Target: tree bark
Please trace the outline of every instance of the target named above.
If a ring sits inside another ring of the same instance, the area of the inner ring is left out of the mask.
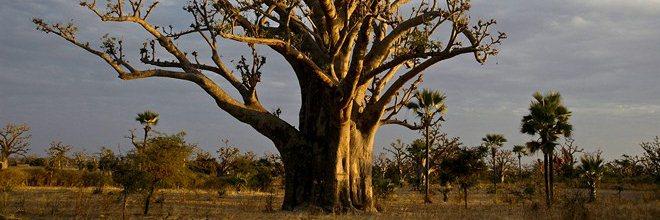
[[[354,210],[375,211],[374,207],[372,181],[372,158],[373,132],[366,135],[358,129],[348,129],[333,138],[313,143],[296,143],[292,146],[286,147],[292,150],[282,153],[285,167],[285,194],[282,206],[283,210],[295,210],[313,207],[319,207],[328,212],[341,212]],[[339,140],[340,143],[335,143],[332,139]]]
[[[297,137],[281,143],[280,147],[285,169],[285,193],[282,209],[287,210],[296,210],[319,207],[328,212],[343,212],[357,210],[375,212],[373,197],[372,178],[372,161],[373,143],[378,124],[365,123],[361,119],[351,116],[352,105],[339,110],[330,91],[319,90],[317,86],[308,92],[304,92],[302,96],[303,102],[300,113],[300,134],[291,136]],[[307,82],[308,86],[301,83],[301,88],[305,91],[312,82]]]

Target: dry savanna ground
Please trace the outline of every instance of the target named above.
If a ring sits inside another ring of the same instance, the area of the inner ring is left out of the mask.
[[[330,215],[303,211],[299,212],[267,211],[269,206],[277,209],[282,199],[281,192],[274,195],[260,192],[229,192],[221,196],[215,191],[191,190],[160,190],[149,216],[141,215],[141,197],[134,194],[129,201],[127,214],[130,219],[148,218],[153,219],[329,219],[341,218],[374,219],[561,219],[660,219],[660,197],[657,190],[635,190],[623,191],[620,196],[616,191],[604,190],[600,192],[598,201],[591,203],[585,202],[583,192],[572,190],[558,190],[556,205],[551,209],[546,209],[539,198],[522,198],[511,193],[500,192],[496,194],[486,193],[484,189],[475,189],[470,196],[467,210],[463,206],[462,197],[454,192],[447,203],[442,202],[440,193],[434,196],[434,203],[429,205],[422,204],[422,196],[414,191],[400,189],[386,199],[379,199],[380,212],[375,214],[359,213],[350,213],[342,215]],[[92,188],[21,187],[0,194],[0,218],[35,219],[121,219],[121,202],[118,189],[106,189],[103,193],[94,194]]]

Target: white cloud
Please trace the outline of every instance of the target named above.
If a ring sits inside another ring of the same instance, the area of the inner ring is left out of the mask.
[[[588,25],[590,23],[582,17],[580,16],[575,16],[571,19],[570,23],[572,26],[579,27],[584,27]]]

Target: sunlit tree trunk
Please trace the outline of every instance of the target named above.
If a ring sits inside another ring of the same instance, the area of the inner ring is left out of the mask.
[[[372,181],[372,160],[373,144],[377,124],[368,124],[358,118],[351,117],[351,107],[333,110],[333,100],[321,92],[316,94],[304,95],[300,116],[300,125],[301,137],[288,141],[282,149],[288,150],[281,152],[285,166],[285,195],[283,205],[284,210],[304,209],[310,206],[316,206],[332,212],[345,211],[357,209],[368,211],[374,211]]]

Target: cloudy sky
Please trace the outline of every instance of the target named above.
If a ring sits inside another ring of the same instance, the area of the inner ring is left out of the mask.
[[[481,0],[473,2],[472,18],[497,18],[497,29],[507,33],[509,37],[501,47],[501,53],[485,65],[476,64],[468,55],[435,66],[428,71],[424,87],[444,90],[448,97],[448,111],[444,128],[449,135],[461,137],[464,143],[474,145],[487,133],[503,133],[510,141],[509,145],[522,143],[530,138],[519,133],[519,124],[534,91],[559,90],[573,113],[576,143],[589,151],[600,149],[610,158],[623,154],[639,154],[638,143],[660,134],[660,0]],[[127,149],[128,143],[123,137],[138,124],[133,120],[136,113],[150,108],[161,113],[161,121],[157,129],[164,132],[187,131],[191,141],[208,150],[213,150],[221,138],[229,138],[236,146],[259,153],[276,152],[271,143],[215,106],[214,102],[198,88],[190,83],[164,79],[152,79],[128,82],[119,80],[114,72],[97,58],[93,57],[53,36],[37,32],[30,21],[34,16],[53,21],[74,21],[80,25],[80,39],[94,41],[107,33],[122,34],[132,49],[144,41],[144,33],[129,25],[100,24],[89,12],[77,6],[77,0],[3,0],[0,10],[0,125],[10,122],[27,123],[32,127],[32,151],[41,155],[50,141],[57,139],[89,152],[96,152],[101,145]],[[260,97],[268,108],[282,108],[284,118],[295,125],[300,100],[297,85],[289,67],[279,57],[269,56],[260,90]],[[152,21],[160,25],[173,23],[177,27],[185,27],[189,20],[181,9],[184,1],[166,0],[156,11]],[[397,138],[411,140],[417,133],[394,127],[384,127],[379,133],[376,144],[378,149]],[[236,59],[243,52],[240,45],[225,44],[225,60]],[[184,39],[179,44],[191,48],[200,47],[200,42]]]

